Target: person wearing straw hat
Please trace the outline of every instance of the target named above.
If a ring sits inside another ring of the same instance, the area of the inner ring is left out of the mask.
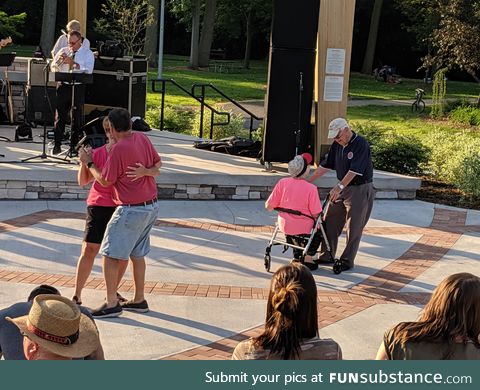
[[[71,360],[75,358],[81,358],[90,354],[98,348],[100,343],[98,330],[92,320],[85,315],[81,313],[77,305],[67,298],[61,296],[49,294],[43,294],[35,297],[28,315],[15,318],[5,317],[17,326],[24,337],[23,344],[26,360]]]
[[[0,358],[2,357],[6,360],[25,360],[25,356],[23,350],[23,337],[16,326],[11,322],[6,320],[5,317],[10,317],[14,318],[27,315],[31,309],[34,298],[39,295],[48,294],[61,295],[59,291],[53,286],[42,284],[34,288],[30,293],[26,301],[22,302],[18,302],[10,306],[0,310]],[[85,360],[104,360],[104,352],[101,343],[98,348],[90,354],[84,357]],[[82,306],[78,306],[81,312],[89,317],[94,322],[88,309]]]
[[[275,186],[271,194],[265,204],[266,210],[272,211],[277,208],[300,212],[304,215],[297,215],[284,211],[278,212],[278,225],[280,229],[284,234],[288,243],[299,246],[303,246],[309,236],[315,220],[322,210],[317,187],[305,180],[309,173],[309,161],[311,162],[311,156],[307,153],[295,156],[288,164],[288,171],[291,177],[282,178]],[[320,234],[315,234],[304,260],[304,265],[312,271],[318,269],[318,264],[313,262],[313,256],[315,255],[321,240]],[[299,262],[303,251],[299,249],[293,248],[294,260]]]
[[[330,122],[328,129],[328,138],[334,140],[326,157],[308,180],[312,182],[330,170],[335,170],[338,181],[329,193],[331,202],[325,217],[325,231],[331,247],[332,252],[335,256],[338,240],[345,226],[347,239],[346,246],[340,258],[342,262],[342,270],[348,270],[354,267],[354,261],[357,253],[364,228],[369,219],[373,205],[374,196],[373,179],[373,166],[370,146],[366,139],[354,132],[344,118],[336,118]],[[322,243],[319,260],[328,259],[326,249]]]

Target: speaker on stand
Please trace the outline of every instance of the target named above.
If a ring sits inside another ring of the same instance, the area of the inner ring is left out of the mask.
[[[282,0],[273,0],[273,17],[271,33],[271,44],[269,56],[268,85],[265,105],[266,111],[262,159],[267,168],[271,166],[271,162],[288,162],[297,154],[305,152],[312,152],[313,145],[311,119],[314,87],[316,47],[320,0],[305,0],[293,3]]]

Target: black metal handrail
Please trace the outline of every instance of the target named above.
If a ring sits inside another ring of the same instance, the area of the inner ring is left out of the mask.
[[[249,136],[250,140],[252,138],[253,124],[253,119],[260,121],[264,118],[257,116],[239,103],[231,98],[216,87],[210,83],[205,84],[201,83],[193,83],[191,91],[191,95],[195,96],[195,90],[197,87],[201,87],[201,93],[200,98],[205,100],[205,88],[208,87],[212,89],[224,98],[233,104],[241,110],[250,116]]]
[[[200,111],[200,138],[203,138],[203,126],[204,112],[205,108],[210,109],[210,134],[209,138],[212,139],[213,137],[213,126],[229,125],[230,121],[230,113],[228,112],[219,111],[207,103],[205,101],[204,96],[199,98],[178,83],[173,79],[153,79],[152,82],[152,92],[159,92],[162,94],[161,101],[160,128],[160,130],[164,130],[164,112],[165,104],[166,84],[167,82],[172,84],[194,99],[199,102],[201,106]],[[215,114],[219,116],[226,116],[226,122],[214,122]],[[160,91],[156,89],[157,82],[162,84]]]

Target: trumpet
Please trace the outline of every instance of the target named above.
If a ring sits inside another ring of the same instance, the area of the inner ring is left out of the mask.
[[[54,67],[58,69],[59,68],[64,64],[67,58],[69,58],[73,59],[75,55],[75,53],[74,52],[70,50],[67,54],[63,54],[60,56],[58,58],[53,65]]]

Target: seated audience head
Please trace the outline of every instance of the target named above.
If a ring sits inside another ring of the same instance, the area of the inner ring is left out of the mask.
[[[108,121],[109,119],[111,129],[117,132],[126,132],[130,130],[132,125],[130,113],[126,109],[120,108],[114,108],[108,115]]]
[[[289,173],[291,177],[298,179],[303,179],[307,177],[310,171],[310,168],[307,161],[304,156],[300,155],[296,155],[288,164],[288,173]]]
[[[432,297],[426,305],[418,322],[422,328],[406,332],[404,336],[404,340],[412,339],[419,340],[431,340],[442,339],[449,342],[461,341],[463,342],[472,341],[480,347],[479,341],[480,329],[480,278],[470,273],[458,273],[449,276],[440,283],[433,292]]]
[[[15,318],[5,317],[16,325],[24,337],[24,353],[27,360],[65,360],[87,356],[99,348],[100,344],[98,331],[95,325],[86,315],[82,314],[76,304],[64,297],[50,294],[46,295],[39,295],[35,297],[28,315]]]
[[[265,327],[263,334],[256,338],[254,342],[257,346],[270,350],[270,354],[280,354],[283,360],[293,359],[298,356],[301,340],[315,337],[318,333],[317,310],[317,291],[314,279],[309,269],[300,263],[292,263],[277,270],[272,278],[267,305],[267,311]]]
[[[34,298],[39,295],[46,294],[61,295],[59,291],[54,287],[49,285],[43,284],[36,287],[31,291],[27,300],[32,302]]]

